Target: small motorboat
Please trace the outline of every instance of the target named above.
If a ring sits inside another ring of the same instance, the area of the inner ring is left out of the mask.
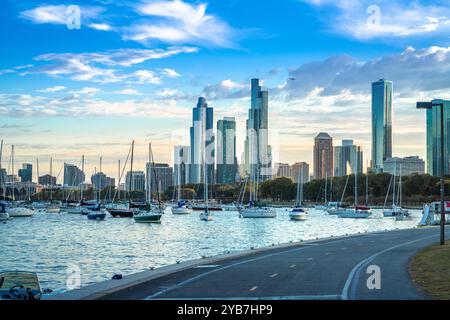
[[[46,212],[49,213],[60,213],[61,211],[61,209],[59,205],[55,204],[51,204],[46,208]]]
[[[101,221],[105,219],[106,217],[106,213],[101,211],[101,207],[100,204],[97,204],[97,205],[95,208],[91,209],[89,213],[87,214],[87,218],[90,220],[96,220]]]
[[[0,300],[40,300],[43,294],[41,288],[38,277],[36,273],[23,272],[19,271],[13,271],[9,272],[0,272]]]
[[[193,213],[193,210],[188,207],[185,201],[179,201],[177,205],[171,208],[172,212],[172,214],[177,215],[184,215]]]
[[[34,210],[24,207],[9,207],[11,208],[7,208],[6,211],[9,215],[11,217],[17,218],[18,217],[32,217],[34,214]]]
[[[339,215],[340,218],[346,218],[361,219],[368,218],[372,215],[372,211],[371,208],[362,206],[356,206],[353,208],[349,208],[342,211]]]
[[[289,216],[291,220],[298,221],[304,221],[308,220],[308,212],[306,208],[302,208],[301,206],[296,206],[289,212]]]

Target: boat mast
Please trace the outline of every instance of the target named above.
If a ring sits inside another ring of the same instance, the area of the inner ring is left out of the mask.
[[[121,163],[119,159],[118,162],[118,178],[117,182],[118,181],[117,185],[118,195],[118,199],[120,203],[120,196],[121,192],[120,191],[121,175]]]
[[[394,168],[393,181],[393,206],[397,205],[396,204],[396,181],[397,167],[397,163],[395,160],[394,164]]]
[[[53,192],[52,179],[52,156],[50,159],[50,200],[52,203],[53,199],[53,195],[52,190]]]
[[[150,169],[148,173],[147,174],[147,192],[146,197],[147,202],[150,203],[152,202],[152,190],[151,177],[153,169],[152,156],[151,143],[149,143],[148,158],[148,162],[150,166]]]
[[[151,142],[149,145],[149,149],[151,157],[152,168],[154,176],[157,192],[157,197],[159,209],[161,212],[162,210],[160,195],[160,188],[159,183],[157,177],[154,160],[153,151],[152,153]]]
[[[399,186],[399,192],[398,190],[399,199],[398,203],[400,208],[402,207],[402,164],[400,164],[400,169]]]
[[[202,149],[201,147],[202,153],[203,170],[204,188],[204,195],[205,209],[205,213],[208,214],[208,177],[206,163],[206,139],[205,135],[206,127],[206,112],[207,111],[203,112],[203,116],[202,127],[203,125],[202,132]]]
[[[36,162],[37,172],[36,171],[37,175],[37,182],[39,185],[39,160],[40,159],[36,158]],[[40,198],[40,193],[37,193],[38,197],[37,199],[39,202]]]
[[[328,187],[328,172],[329,171],[325,170],[325,183],[324,198],[324,202],[326,206],[327,204],[327,197],[328,189],[327,191]]]
[[[12,171],[13,184],[12,193],[12,201],[15,201],[15,182],[14,165],[14,145],[12,145],[11,151],[11,155]]]
[[[132,142],[131,151],[131,155],[130,172],[129,187],[128,194],[129,202],[131,205],[131,195],[132,189],[133,171],[133,167],[134,149],[134,140]]]
[[[81,181],[80,184],[80,202],[83,202],[83,194],[84,196],[83,192],[84,190],[83,185],[84,181]],[[84,155],[82,155],[82,178],[84,175],[84,169],[85,159]]]
[[[358,204],[358,194],[357,177],[357,173],[358,171],[357,166],[356,164],[356,169],[354,174],[355,176],[355,183],[354,190],[355,204],[355,208]]]

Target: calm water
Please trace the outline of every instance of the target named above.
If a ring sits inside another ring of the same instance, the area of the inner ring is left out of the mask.
[[[263,247],[293,241],[304,240],[349,234],[360,232],[411,228],[417,225],[420,211],[413,212],[414,217],[412,221],[396,221],[392,218],[382,218],[381,211],[375,211],[372,218],[359,220],[338,218],[313,210],[307,223],[290,221],[286,209],[278,209],[278,217],[274,219],[239,219],[237,212],[224,212],[216,213],[214,221],[206,223],[199,220],[198,214],[183,216],[175,216],[169,213],[164,216],[161,225],[136,224],[133,219],[120,219],[108,218],[103,222],[91,221],[80,215],[37,213],[31,218],[17,218],[4,224],[0,224],[0,242],[2,246],[0,253],[0,270],[21,270],[38,272],[42,287],[52,289],[57,292],[66,290],[66,273],[68,265],[75,264],[81,268],[81,276],[82,286],[109,279],[116,273],[129,274],[182,261],[224,253],[230,251],[246,250],[252,247]]]

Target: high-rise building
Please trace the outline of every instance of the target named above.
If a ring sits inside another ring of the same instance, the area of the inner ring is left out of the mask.
[[[408,176],[414,174],[425,174],[425,162],[417,156],[411,156],[402,158],[398,157],[389,158],[384,161],[384,172],[397,175],[396,176],[402,175],[403,176]]]
[[[342,140],[342,146],[336,146],[334,149],[334,176],[345,176],[356,172],[361,174],[363,171],[363,153],[360,146],[354,145],[353,140]]]
[[[274,164],[274,168],[275,176],[278,177],[291,177],[291,168],[289,164],[287,163],[276,163]]]
[[[43,186],[55,186],[56,184],[56,177],[52,176],[48,174],[41,176],[38,179],[38,183]]]
[[[215,139],[213,131],[213,108],[209,107],[205,98],[201,97],[198,100],[197,106],[193,110],[193,125],[190,129],[191,150],[190,173],[190,183],[198,184],[203,182],[204,173],[203,172],[203,163],[205,160],[208,180],[209,184],[214,182],[214,163],[215,159],[214,140]]]
[[[102,190],[109,187],[114,187],[115,185],[115,178],[111,178],[102,172],[98,172],[91,176],[91,181],[93,188],[97,189],[98,190]]]
[[[85,175],[77,166],[70,164],[66,164],[65,162],[64,167],[64,180],[63,185],[65,186],[74,187],[78,187],[79,185],[85,181]]]
[[[217,173],[216,175],[218,184],[228,184],[232,185],[235,184],[238,177],[238,167],[236,155],[236,122],[234,117],[225,117],[224,119],[217,122],[217,162]]]
[[[132,176],[130,171],[128,171],[126,175],[126,179],[125,183],[126,183],[125,187],[127,191],[140,191],[145,191],[146,185],[145,173],[142,171],[133,171],[133,172]],[[131,190],[130,189],[130,179],[131,181]]]
[[[32,182],[32,165],[30,164],[23,164],[21,169],[18,170],[18,176],[21,178],[21,182]]]
[[[189,174],[190,152],[190,146],[175,146],[174,149],[174,162],[173,160],[174,166],[174,185],[178,186],[179,185],[186,185],[189,181]]]
[[[306,183],[310,181],[309,166],[309,164],[305,162],[296,162],[298,163],[294,163],[291,167],[290,174],[292,180],[296,183],[298,183],[302,176],[302,170],[303,172],[303,183]]]
[[[158,191],[162,193],[168,190],[173,184],[173,168],[168,165],[170,164],[159,163],[155,163],[153,168],[153,163],[147,163],[146,168],[146,190],[151,190],[151,193],[154,193]]]
[[[332,137],[328,134],[323,132],[318,134],[315,138],[314,150],[313,154],[314,168],[314,175],[315,179],[321,179],[333,176],[333,141]]]
[[[272,158],[271,149],[268,143],[268,91],[263,91],[261,87],[258,79],[251,79],[251,106],[249,110],[248,119],[246,124],[247,130],[245,144],[245,158],[246,172],[261,181],[271,179],[272,171]]]
[[[441,113],[440,106],[437,106],[426,110],[426,133],[427,155],[427,173],[434,176],[439,176],[441,171],[440,169],[441,153],[440,147],[441,145],[440,141],[441,137],[441,119],[440,115]],[[450,115],[450,101],[437,99],[433,101],[433,104],[444,104],[444,174],[450,174],[450,141],[449,137]]]
[[[6,178],[7,174],[6,169],[2,168],[0,168],[0,188],[3,188],[5,183],[6,183]]]
[[[382,79],[372,84],[372,170],[377,173],[383,171],[383,162],[388,158],[392,157],[392,117],[393,111],[392,106],[393,86],[393,82]]]

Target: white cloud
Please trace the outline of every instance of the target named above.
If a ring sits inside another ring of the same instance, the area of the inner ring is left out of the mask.
[[[169,68],[163,68],[165,69],[160,69],[161,73],[168,77],[173,78],[181,77],[181,75],[174,70]]]
[[[92,23],[88,25],[91,28],[98,30],[105,31],[109,31],[113,29],[113,27],[108,24],[104,23]]]
[[[125,89],[112,92],[113,94],[126,95],[142,95],[142,93],[137,90],[129,88],[127,88]]]
[[[232,39],[235,33],[233,28],[216,16],[206,13],[207,5],[203,4],[194,5],[180,0],[167,1],[162,0],[160,1],[146,1],[136,6],[136,11],[140,14],[147,17],[152,17],[148,21],[138,23],[130,27],[125,29],[124,39],[142,42],[159,41],[176,44],[183,43],[194,43],[198,45],[226,47],[234,47]]]
[[[138,78],[140,83],[152,83],[157,84],[161,83],[161,77],[175,77],[180,75],[173,70],[168,68],[160,70],[160,75],[156,75],[153,71],[138,71],[130,74],[122,71],[123,68],[130,67],[150,60],[166,58],[183,53],[190,53],[197,52],[198,49],[193,47],[171,47],[165,50],[161,49],[127,49],[113,50],[105,52],[81,53],[52,53],[40,55],[35,57],[35,61],[47,63],[30,67],[26,70],[21,72],[22,75],[33,74],[46,74],[50,76],[65,76],[72,80],[81,81],[90,81],[100,83],[115,83],[126,80],[129,78]]]
[[[66,87],[64,86],[52,86],[54,87],[50,87],[45,89],[38,90],[36,91],[46,93],[51,92],[56,92],[61,91],[66,89]]]
[[[43,5],[35,8],[23,11],[20,13],[20,17],[27,20],[37,24],[46,24],[67,25],[69,18],[71,14],[70,6],[62,5]],[[98,30],[107,30],[105,29],[101,29],[101,26],[105,27],[107,25],[105,24],[90,23],[94,20],[100,18],[102,13],[103,13],[104,9],[99,7],[81,6],[80,8],[82,28],[85,21],[87,26]]]
[[[101,90],[97,88],[91,87],[83,87],[81,90],[77,91],[72,91],[69,93],[77,95],[79,94],[92,96],[97,93],[101,92]]]
[[[445,36],[450,29],[450,7],[438,2],[431,4],[424,1],[382,0],[375,1],[371,0],[351,1],[353,0],[299,0],[321,9],[320,16],[328,25],[331,30],[359,39],[384,38],[402,38],[413,36],[427,35],[441,33]]]

